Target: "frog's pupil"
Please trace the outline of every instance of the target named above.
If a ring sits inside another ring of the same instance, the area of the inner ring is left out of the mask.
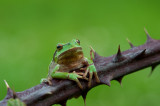
[[[80,42],[81,41],[77,40],[77,43],[80,44]]]
[[[58,50],[62,49],[63,45],[58,45],[57,48]]]
[[[57,48],[60,48],[60,46],[57,46]]]

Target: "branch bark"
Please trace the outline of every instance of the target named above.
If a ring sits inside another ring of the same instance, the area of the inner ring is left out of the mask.
[[[65,106],[67,100],[73,97],[76,97],[81,95],[85,98],[86,95],[89,90],[98,85],[103,84],[110,86],[110,81],[112,80],[116,80],[121,83],[122,78],[126,75],[148,67],[152,67],[152,71],[159,63],[160,65],[160,40],[155,40],[151,38],[147,32],[146,31],[147,36],[147,40],[145,44],[140,46],[136,47],[130,42],[128,43],[131,45],[131,49],[121,52],[119,47],[117,54],[113,55],[109,57],[105,57],[99,56],[96,52],[95,54],[94,63],[96,67],[98,74],[101,83],[96,83],[95,79],[93,79],[91,88],[87,87],[88,82],[83,80],[80,80],[82,84],[84,89],[83,91],[79,88],[75,82],[68,80],[60,80],[54,79],[52,80],[53,86],[49,86],[49,85],[44,83],[42,84],[37,85],[24,91],[20,92],[15,92],[11,90],[8,85],[7,91],[8,90],[6,97],[1,101],[0,102],[0,106],[6,106],[7,102],[10,98],[14,98],[16,97],[27,104],[27,106],[49,106],[55,104],[61,104]]]

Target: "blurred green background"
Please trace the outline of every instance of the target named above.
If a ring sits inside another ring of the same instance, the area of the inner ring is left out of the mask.
[[[129,38],[135,45],[145,44],[146,38],[143,28],[146,27],[151,36],[156,39],[160,39],[160,2],[157,0],[133,0],[135,1],[123,0],[112,1],[106,0],[1,0],[0,3],[0,99],[4,98],[6,94],[6,88],[3,80],[5,79],[15,91],[22,91],[40,83],[39,80],[47,75],[47,70],[56,46],[57,42],[68,42],[75,38],[79,38],[84,49],[84,53],[88,56],[90,44],[101,56],[109,56],[116,53],[118,45],[120,44],[122,50],[126,50],[130,48],[125,38]],[[160,71],[160,67],[158,67],[152,76],[148,78],[150,68],[145,69],[142,71],[128,75],[123,80],[122,87],[115,81],[111,82],[112,86],[108,87],[104,85],[98,86],[90,91],[87,97],[87,106],[158,106],[160,103]],[[82,96],[77,99],[72,99],[67,102],[67,106],[84,106]]]

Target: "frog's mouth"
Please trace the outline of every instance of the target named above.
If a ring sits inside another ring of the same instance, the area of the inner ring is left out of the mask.
[[[58,63],[62,63],[63,61],[63,63],[68,62],[78,61],[79,59],[83,58],[83,52],[81,47],[75,47],[73,48],[68,50],[64,52],[58,56]]]

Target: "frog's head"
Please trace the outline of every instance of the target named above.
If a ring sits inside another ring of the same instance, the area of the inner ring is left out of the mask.
[[[60,64],[61,62],[62,64],[70,60],[73,61],[75,61],[83,57],[82,47],[80,45],[80,41],[76,39],[74,39],[70,42],[65,44],[61,43],[59,43],[57,44],[57,48],[54,54],[53,59],[55,62]]]

